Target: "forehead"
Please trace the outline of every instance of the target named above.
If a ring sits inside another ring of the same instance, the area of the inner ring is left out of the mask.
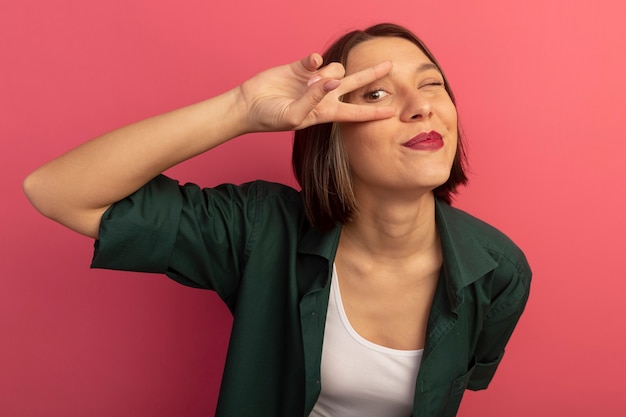
[[[393,62],[395,67],[398,65],[412,65],[419,67],[426,63],[431,63],[431,61],[417,45],[407,39],[395,37],[377,37],[358,44],[350,50],[347,57],[347,61],[345,66],[347,74],[353,73],[385,61],[389,60]]]

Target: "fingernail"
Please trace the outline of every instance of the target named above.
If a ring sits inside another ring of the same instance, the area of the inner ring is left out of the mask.
[[[329,80],[331,81],[326,82],[323,87],[324,91],[328,92],[335,89],[336,88],[341,84],[339,80]]]
[[[307,85],[308,86],[309,86],[318,81],[322,78],[320,75],[315,75],[308,80]]]

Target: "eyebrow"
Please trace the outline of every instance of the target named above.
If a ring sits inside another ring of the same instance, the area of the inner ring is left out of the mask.
[[[425,71],[433,69],[439,71],[437,72],[441,72],[441,70],[435,64],[431,62],[427,62],[422,64],[418,67],[417,72],[425,72]]]
[[[440,73],[442,73],[438,66],[431,62],[425,62],[427,63],[423,63],[417,67],[416,72],[418,73],[425,72],[431,70],[435,70]],[[389,77],[393,74],[394,69],[392,68],[390,72],[388,74],[381,78],[382,79]]]

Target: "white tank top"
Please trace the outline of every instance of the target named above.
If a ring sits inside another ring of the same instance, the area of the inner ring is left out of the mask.
[[[378,345],[363,338],[353,329],[348,320],[343,306],[335,267],[333,270],[323,345],[321,364],[321,394],[309,417],[409,417],[412,413],[415,385],[418,371],[420,366],[423,350],[397,350]]]

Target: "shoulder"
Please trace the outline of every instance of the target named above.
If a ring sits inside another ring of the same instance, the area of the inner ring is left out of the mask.
[[[190,182],[182,184],[177,180],[163,175],[159,175],[127,198],[115,204],[115,214],[127,211],[137,212],[141,215],[146,212],[154,213],[153,217],[172,219],[182,216],[195,222],[199,226],[211,224],[216,226],[221,224],[222,229],[244,224],[248,227],[259,227],[264,224],[290,223],[299,224],[305,216],[299,191],[286,185],[262,180],[257,180],[241,184],[224,183],[211,187],[204,187],[196,183]]]
[[[277,211],[284,214],[299,216],[303,213],[303,208],[301,196],[299,191],[289,186],[283,184],[261,180],[256,180],[239,185],[229,184],[222,184],[212,188],[208,188],[202,189],[205,195],[221,194],[232,202],[236,202],[240,201],[245,204],[252,206],[257,210],[262,211],[266,210]]]
[[[300,192],[290,186],[278,183],[261,180],[256,180],[238,185],[228,183],[209,188],[202,189],[204,204],[212,211],[237,213],[244,217],[246,222],[254,228],[258,233],[297,233],[293,230],[305,230],[308,225]]]
[[[261,180],[255,180],[241,184],[223,183],[215,186],[207,187],[200,186],[196,183],[189,182],[181,185],[175,180],[161,175],[152,181],[152,183],[168,184],[170,188],[173,186],[178,188],[178,191],[182,196],[193,200],[202,199],[209,204],[213,201],[218,202],[227,202],[231,204],[276,205],[286,204],[287,205],[301,205],[301,201],[300,192],[293,188],[283,184]]]
[[[301,199],[300,192],[289,186],[284,184],[262,180],[257,180],[240,185],[239,188],[252,190],[257,198],[272,204],[279,202],[284,202],[288,204],[301,204]]]
[[[467,253],[486,252],[498,265],[500,269],[507,269],[511,268],[520,275],[530,277],[530,268],[526,256],[520,247],[508,236],[502,231],[482,220],[460,209],[438,201],[437,206],[438,221],[442,224],[441,230],[446,234],[446,238],[459,250]]]
[[[438,202],[438,214],[440,219],[444,221],[449,233],[453,235],[456,239],[471,240],[491,252],[495,252],[510,256],[524,256],[522,251],[513,240],[503,232],[495,227],[473,215],[465,211],[442,202]]]

